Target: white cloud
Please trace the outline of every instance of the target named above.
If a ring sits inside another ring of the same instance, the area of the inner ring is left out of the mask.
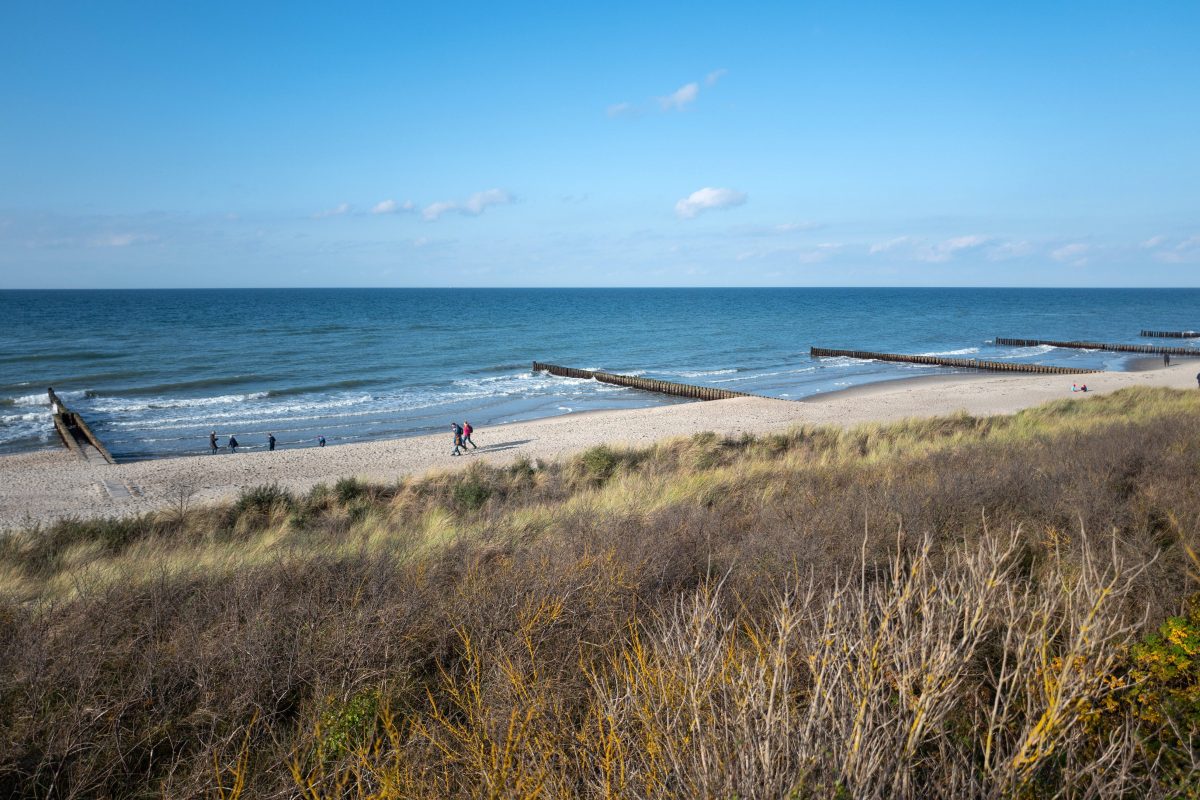
[[[699,84],[695,82],[691,82],[681,87],[668,96],[659,98],[660,107],[665,111],[676,110],[682,111],[685,106],[695,101],[699,93]]]
[[[774,226],[774,232],[781,234],[814,230],[820,227],[819,223],[809,222],[796,222],[794,223],[784,223]]]
[[[439,201],[426,206],[422,213],[422,218],[428,221],[432,221],[437,219],[447,212],[458,210],[458,205],[450,201]]]
[[[875,254],[892,251],[918,241],[909,236],[901,236],[889,240],[871,245],[869,249],[869,254]]]
[[[1154,253],[1154,257],[1161,262],[1173,264],[1188,263],[1195,261],[1200,261],[1200,236],[1192,236],[1176,242],[1173,246],[1161,248]],[[1158,244],[1162,245],[1168,244],[1164,236],[1163,241]]]
[[[491,189],[482,192],[478,192],[470,196],[464,205],[464,210],[468,213],[474,215],[480,214],[487,208],[494,205],[504,205],[512,202],[511,196],[506,192],[500,189]]]
[[[606,108],[606,115],[612,118],[623,117],[631,117],[638,116],[640,112],[635,106],[628,102],[621,102],[610,105]]]
[[[697,100],[701,89],[700,81],[693,81],[685,84],[666,96],[661,96],[653,99],[661,112],[668,113],[674,111],[681,111]],[[606,109],[606,114],[611,118],[623,117],[628,118],[639,117],[647,110],[652,110],[652,106],[645,107],[629,102],[620,102],[609,105]],[[705,87],[713,87],[728,73],[727,69],[721,68],[709,72],[703,80]]]
[[[1088,255],[1091,249],[1089,245],[1082,243],[1071,243],[1058,248],[1051,252],[1051,256],[1054,260],[1076,266],[1080,266],[1086,264],[1088,260]]]
[[[461,203],[453,201],[440,201],[429,204],[422,212],[422,218],[428,221],[433,221],[448,213],[457,213],[470,216],[478,216],[491,206],[511,204],[515,200],[509,193],[501,189],[491,189],[472,194],[467,200]]]
[[[905,235],[871,245],[868,250],[869,254],[894,253],[902,258],[929,263],[942,263],[953,259],[958,253],[979,248],[990,241],[989,237],[977,235],[967,235],[946,239],[939,242],[930,243],[921,238]]]
[[[146,234],[130,233],[110,233],[95,237],[89,241],[90,246],[97,247],[124,247],[156,241],[158,237]]]
[[[943,251],[952,253],[961,250],[972,249],[980,246],[988,241],[988,237],[977,235],[968,235],[964,236],[956,237],[944,241],[938,247]]]
[[[1156,235],[1142,242],[1140,246],[1145,249],[1153,249],[1158,247],[1165,243],[1168,238],[1162,235]]]
[[[824,262],[842,250],[846,246],[839,242],[823,242],[814,245],[806,246],[795,246],[754,248],[737,254],[734,259],[740,262],[755,260],[769,260],[773,262],[812,264]]]
[[[403,203],[399,203],[393,199],[389,199],[380,202],[372,208],[371,213],[376,215],[409,212],[415,210],[415,204],[411,201],[406,201]]]
[[[959,252],[976,249],[985,244],[989,241],[988,237],[976,235],[966,235],[945,240],[920,253],[918,259],[933,262],[941,262],[950,260]]]
[[[799,263],[810,264],[823,262],[840,251],[843,247],[842,243],[832,242],[827,242],[818,244],[812,248],[802,249],[797,252],[797,260]]]
[[[694,192],[687,197],[678,201],[675,206],[675,210],[678,216],[685,219],[690,219],[707,210],[728,208],[744,204],[747,199],[747,194],[732,189],[705,187]]]
[[[331,209],[316,212],[311,216],[315,219],[328,218],[347,214],[351,209],[350,204],[344,202]]]
[[[1033,245],[1027,241],[1021,240],[998,243],[988,250],[987,257],[989,261],[1001,261],[1028,256],[1034,251]]]

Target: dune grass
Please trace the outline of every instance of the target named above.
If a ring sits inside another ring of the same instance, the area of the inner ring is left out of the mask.
[[[6,796],[525,797],[773,797],[1196,796],[1200,715],[1200,609],[1194,552],[1200,548],[1200,394],[1132,388],[1081,402],[1058,402],[1007,417],[956,416],[850,429],[802,428],[760,438],[701,435],[638,449],[597,447],[558,463],[484,466],[375,487],[348,478],[297,497],[270,485],[246,492],[229,507],[179,508],[133,519],[61,522],[0,541],[0,793]]]

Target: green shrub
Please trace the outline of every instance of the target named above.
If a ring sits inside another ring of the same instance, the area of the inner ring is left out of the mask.
[[[361,522],[368,517],[374,506],[369,498],[357,498],[346,505],[347,516],[351,523],[354,524]]]
[[[537,471],[528,457],[521,455],[517,460],[507,467],[507,472],[512,476],[523,480],[527,480],[533,477]]]
[[[311,488],[304,499],[304,504],[308,510],[315,512],[328,510],[333,501],[334,494],[326,483],[319,483]]]
[[[320,718],[320,737],[317,745],[320,753],[327,758],[340,758],[368,740],[375,726],[380,710],[380,693],[373,688],[356,693],[344,702],[331,702]]]
[[[294,499],[291,493],[275,484],[269,484],[243,489],[234,505],[235,514],[239,517],[247,515],[269,515],[274,509],[290,509],[294,504]]]
[[[609,479],[614,473],[620,461],[618,454],[612,449],[605,445],[599,445],[584,451],[580,456],[580,461],[589,477],[598,482],[603,482]]]
[[[1175,775],[1179,796],[1193,797],[1200,794],[1200,777],[1191,773],[1191,750],[1200,734],[1200,593],[1189,598],[1184,615],[1168,617],[1153,634],[1131,648],[1129,677],[1133,686],[1128,696],[1134,714],[1142,721],[1145,732],[1143,742],[1149,753]]]
[[[455,505],[462,509],[472,511],[481,508],[492,494],[492,489],[480,480],[478,476],[471,475],[453,487],[452,496]]]
[[[344,505],[363,496],[367,490],[367,485],[358,479],[353,477],[346,477],[338,480],[334,487],[334,492],[339,502]]]

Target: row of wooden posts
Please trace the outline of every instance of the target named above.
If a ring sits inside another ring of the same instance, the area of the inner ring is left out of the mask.
[[[699,386],[603,372],[577,369],[534,361],[532,366],[535,372],[547,372],[556,376],[580,379],[592,379],[605,383],[675,396],[707,401],[756,396],[746,393],[712,387]]]
[[[1096,371],[1093,370],[1015,362],[1001,362],[971,359],[918,355],[894,354],[852,350],[843,350],[812,347],[809,354],[814,357],[841,357],[950,367],[1000,371],[1047,374],[1088,374]]]
[[[1060,341],[1033,339],[1022,339],[997,337],[994,341],[997,345],[1028,347],[1029,346],[1048,346],[1064,348],[1083,349],[1147,354],[1152,355],[1172,355],[1200,357],[1200,349],[1185,347],[1146,345],[1115,344],[1077,341]]]
[[[82,416],[70,410],[52,388],[47,389],[51,406],[53,423],[65,446],[81,458],[86,458],[79,440],[94,447],[101,456],[110,464],[116,464],[115,460],[98,436],[94,433]]]
[[[1154,338],[1200,338],[1200,331],[1154,331],[1142,330],[1139,335],[1143,337]]]

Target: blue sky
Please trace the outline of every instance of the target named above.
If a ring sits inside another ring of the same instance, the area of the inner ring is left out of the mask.
[[[0,287],[852,285],[1198,286],[1200,273],[1200,3],[1040,3],[522,4],[87,3],[8,3],[0,36]]]

